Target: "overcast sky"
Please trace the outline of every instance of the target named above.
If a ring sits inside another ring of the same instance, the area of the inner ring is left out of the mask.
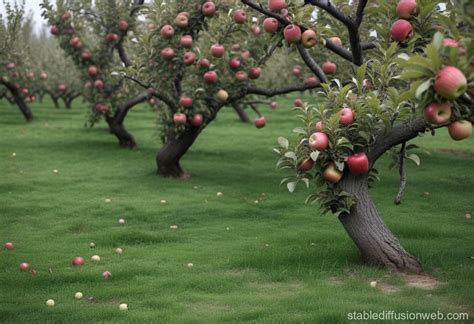
[[[40,30],[44,22],[43,18],[41,16],[41,9],[38,5],[43,1],[41,0],[25,0],[25,8],[27,13],[32,13],[34,18],[35,25],[35,29],[36,31]],[[0,0],[0,14],[4,15],[5,11],[4,5],[2,0]],[[7,3],[13,4],[16,2],[13,0],[6,0]],[[17,0],[18,3],[21,3],[21,0]]]

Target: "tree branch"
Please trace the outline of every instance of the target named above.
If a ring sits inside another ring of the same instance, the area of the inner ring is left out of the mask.
[[[297,43],[297,48],[303,60],[312,72],[319,78],[321,82],[325,83],[329,81],[328,80],[325,74],[317,63],[312,57],[309,53],[307,49],[301,44]]]
[[[253,3],[252,1],[248,0],[242,0],[243,3],[252,8],[265,15],[265,16],[274,18],[278,20],[278,22],[284,26],[288,25],[289,23],[288,21],[281,16],[265,9],[259,4]]]
[[[278,95],[285,94],[297,91],[303,91],[318,88],[320,87],[320,85],[316,85],[312,86],[303,84],[304,85],[298,85],[294,84],[296,85],[291,85],[284,87],[272,89],[266,89],[257,87],[252,85],[247,88],[247,94],[251,94],[262,95],[268,97],[272,97]]]
[[[406,184],[406,171],[405,167],[406,155],[406,142],[403,142],[399,153],[399,166],[400,182],[399,191],[394,201],[395,204],[398,205],[400,204],[405,190]]]
[[[136,105],[140,103],[145,102],[148,98],[148,92],[143,92],[145,93],[140,94],[134,98],[131,99],[119,107],[115,115],[116,121],[122,124],[129,110]]]

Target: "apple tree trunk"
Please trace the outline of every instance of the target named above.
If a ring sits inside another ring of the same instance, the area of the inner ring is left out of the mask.
[[[369,195],[367,175],[355,176],[349,173],[344,176],[341,182],[341,188],[355,196],[356,203],[349,214],[340,215],[339,219],[343,226],[358,248],[364,261],[369,264],[381,265],[393,270],[403,272],[418,273],[422,271],[419,261],[402,247],[399,241],[383,222],[372,200]]]
[[[7,88],[10,92],[12,96],[14,101],[24,116],[27,122],[28,122],[32,121],[33,117],[33,115],[29,107],[26,103],[21,96],[19,89],[16,88],[15,85],[9,82],[3,82],[3,83]]]
[[[184,179],[189,178],[190,174],[183,170],[180,164],[180,160],[192,145],[200,134],[202,128],[196,127],[192,127],[181,134],[176,134],[174,130],[170,130],[167,135],[166,140],[162,147],[157,154],[156,158],[157,168],[157,174],[164,177],[170,177]]]
[[[133,149],[137,147],[137,144],[133,136],[126,129],[123,124],[123,121],[119,120],[116,116],[112,117],[107,117],[106,120],[108,124],[110,132],[111,133],[117,137],[120,146],[126,148]]]

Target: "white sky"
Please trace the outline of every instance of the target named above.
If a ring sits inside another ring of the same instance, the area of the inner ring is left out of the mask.
[[[39,31],[44,23],[44,21],[42,17],[41,16],[41,9],[38,5],[43,1],[41,0],[25,0],[25,9],[28,15],[31,12],[33,15],[33,19],[35,23],[35,31]],[[0,0],[0,14],[4,15],[5,11],[4,5],[2,0]],[[7,3],[14,4],[16,0],[6,0]],[[21,3],[22,0],[17,0],[18,3]]]

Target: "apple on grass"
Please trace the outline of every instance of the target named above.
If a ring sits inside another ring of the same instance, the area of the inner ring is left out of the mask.
[[[470,121],[466,120],[458,120],[448,125],[448,131],[451,138],[457,141],[470,137],[473,133],[472,124]]]
[[[324,150],[328,147],[329,143],[329,138],[326,133],[320,132],[315,132],[310,136],[308,141],[309,143],[310,148],[320,151]]]
[[[340,124],[345,126],[350,125],[354,122],[354,114],[351,108],[346,108],[348,107],[341,109],[340,114]]]
[[[30,269],[30,265],[28,263],[24,262],[19,265],[19,269],[22,271],[28,271]]]
[[[7,242],[4,244],[4,248],[7,250],[13,250],[14,248],[14,246],[12,242]]]
[[[439,103],[437,102],[433,102],[426,106],[424,110],[424,116],[427,121],[433,124],[442,124],[447,122],[451,118],[452,112],[451,108],[448,102],[444,101]]]
[[[81,300],[83,298],[83,294],[80,292],[76,292],[74,296],[75,299],[77,300]]]
[[[336,165],[334,163],[330,163],[330,164],[326,166],[325,170],[324,170],[322,175],[323,179],[329,182],[334,183],[338,183],[341,179],[343,175],[343,173],[337,169]]]
[[[435,78],[434,85],[434,89],[437,94],[449,100],[453,100],[458,98],[466,92],[467,88],[467,81],[465,75],[457,68],[453,66],[446,66],[440,70],[439,70]]]
[[[111,272],[109,271],[104,271],[102,274],[103,279],[105,280],[109,280],[112,276]]]
[[[368,172],[369,170],[369,161],[367,155],[364,153],[357,153],[347,157],[347,164],[349,169],[352,174],[357,175],[364,174]]]
[[[256,118],[254,122],[256,127],[259,128],[263,128],[266,124],[266,120],[264,116],[258,116],[260,117]]]
[[[82,266],[84,263],[84,258],[80,256],[78,256],[73,258],[72,263],[75,266]]]
[[[406,20],[402,19],[398,19],[400,20],[395,21],[391,27],[390,33],[393,40],[397,42],[404,42],[408,40],[413,37],[413,33],[414,33],[412,24]]]

